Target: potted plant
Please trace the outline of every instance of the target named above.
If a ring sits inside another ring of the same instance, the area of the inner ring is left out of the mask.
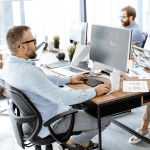
[[[74,46],[70,47],[70,49],[68,49],[70,62],[71,62],[76,48],[75,44]]]
[[[59,48],[59,43],[60,37],[56,35],[56,36],[53,37],[54,41],[54,48]]]

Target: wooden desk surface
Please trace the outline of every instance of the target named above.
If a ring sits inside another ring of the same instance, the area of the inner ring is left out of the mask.
[[[112,93],[107,96],[103,95],[98,97],[96,97],[92,99],[91,100],[95,103],[99,105],[100,104],[108,103],[109,102],[114,101],[125,98],[141,94],[142,93],[136,92],[123,92],[123,82],[120,82],[120,87],[119,91],[116,91]],[[43,61],[41,62],[48,60],[52,60],[50,61],[55,62],[59,60],[57,59],[56,59],[55,55],[52,54],[46,51],[44,51],[41,58],[40,57],[40,61]],[[75,90],[83,89],[84,90],[92,88],[92,87],[89,86],[85,84],[68,84],[69,87]],[[126,79],[125,81],[136,81],[140,79],[137,77],[128,77],[126,74],[122,73]],[[93,70],[100,70],[106,68],[106,67],[101,66],[97,64],[94,64],[94,66]],[[45,68],[42,67],[43,71],[47,74],[57,74],[51,71],[49,70],[51,69]],[[107,85],[111,84],[110,83],[110,80],[105,79],[101,78],[96,78],[102,80]],[[141,80],[142,81],[147,81],[148,83],[148,87],[150,91],[150,79],[148,80],[143,80],[145,79]],[[150,70],[146,69],[144,70],[150,73]],[[122,77],[121,80],[123,79]],[[109,67],[108,69],[110,69]]]
[[[121,99],[133,96],[141,94],[142,93],[136,92],[123,92],[123,82],[120,82],[120,87],[119,91],[116,91],[112,93],[107,96],[103,95],[98,97],[96,97],[92,99],[91,100],[98,105]],[[40,61],[36,61],[37,66],[38,66],[42,63],[47,62],[58,62],[59,60],[57,59],[55,54],[50,53],[46,50],[44,50],[39,60]],[[84,90],[93,88],[85,84],[68,84],[69,87],[75,90],[83,89]],[[48,68],[41,67],[41,68],[45,73],[50,75],[51,74],[55,74],[55,75],[58,73],[53,72]],[[125,77],[127,82],[128,81],[136,81],[140,79],[137,77],[129,77],[125,74],[123,74]],[[106,67],[101,66],[97,64],[95,64],[93,70],[100,70],[106,68]],[[102,80],[107,85],[111,84],[110,83],[110,80],[105,79],[101,78],[96,78]],[[150,78],[149,80],[145,80],[148,82],[148,87],[150,91]],[[144,70],[150,73],[150,70],[146,69]],[[68,55],[66,52],[66,57],[68,57]],[[144,78],[142,81],[145,81]],[[110,69],[109,67],[108,69]]]

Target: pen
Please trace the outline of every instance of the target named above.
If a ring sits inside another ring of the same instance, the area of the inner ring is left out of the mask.
[[[105,95],[107,96],[113,92],[115,91],[110,91],[110,92]]]
[[[134,43],[139,43],[141,41],[137,41],[135,42],[131,42]]]

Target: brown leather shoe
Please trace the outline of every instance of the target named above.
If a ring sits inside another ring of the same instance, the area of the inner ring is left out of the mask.
[[[88,147],[85,148],[85,147],[79,144],[75,144],[71,146],[72,145],[67,145],[66,143],[65,147],[66,147],[70,150],[91,150],[98,149],[98,144],[96,143],[91,142],[93,141],[88,141],[90,142]],[[63,150],[63,149],[61,145],[57,145],[59,150]]]

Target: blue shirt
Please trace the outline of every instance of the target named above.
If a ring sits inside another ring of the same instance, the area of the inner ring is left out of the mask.
[[[76,90],[78,91],[73,90],[71,91],[63,90],[63,88],[59,88],[58,86],[65,84],[70,83],[70,77],[57,76],[53,75],[47,75],[38,67],[36,67],[34,62],[10,55],[5,64],[2,70],[1,78],[7,82],[9,84],[19,89],[24,92],[36,107],[39,111],[42,117],[43,121],[43,123],[54,116],[58,113],[63,112],[69,109],[68,105],[70,105],[83,102],[96,96],[96,92],[95,92],[94,88],[93,88],[86,90]],[[42,128],[38,135],[43,138],[44,137],[48,136],[50,133],[47,127],[42,126]]]
[[[134,23],[124,28],[131,29],[132,29],[132,42],[141,41],[139,43],[135,43],[136,46],[141,47],[142,47],[143,42],[144,40],[144,36],[143,36],[141,31],[138,25],[134,22]]]

